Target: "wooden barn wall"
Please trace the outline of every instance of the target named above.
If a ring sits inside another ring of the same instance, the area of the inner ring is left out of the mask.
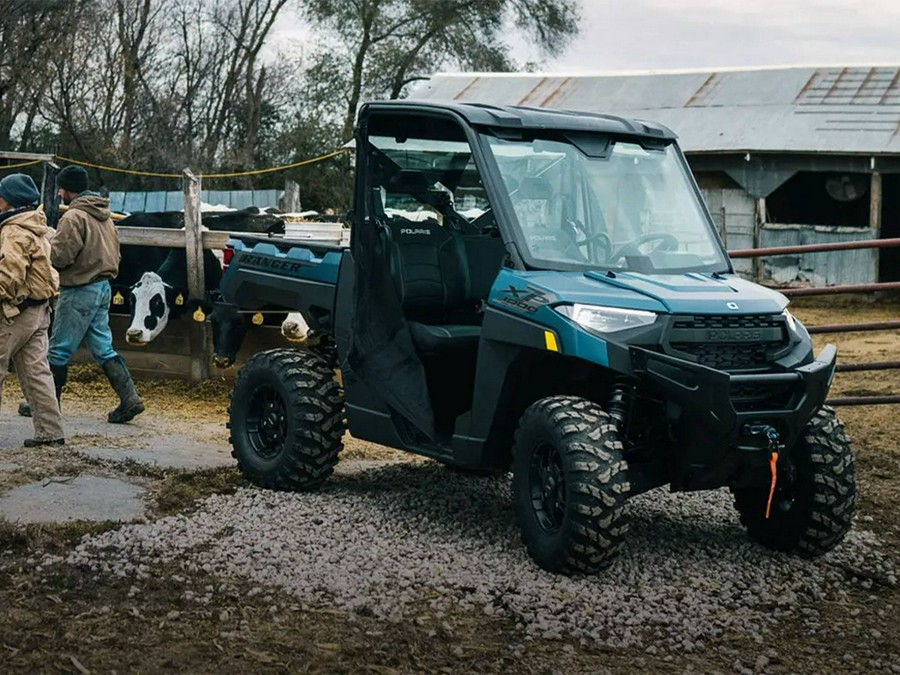
[[[702,187],[701,191],[718,230],[729,250],[754,248],[754,231],[757,222],[756,201],[740,188],[718,188]],[[738,259],[733,261],[737,273],[746,278],[753,278],[753,259]]]
[[[877,282],[877,271],[878,249],[858,249],[843,251],[833,251],[775,256],[763,258],[763,279],[782,284],[798,282],[814,286],[861,284]],[[789,224],[765,224],[761,230],[760,247],[791,246],[868,240],[879,237],[877,231],[870,228],[860,228]]]
[[[759,280],[781,284],[820,286],[871,283],[877,282],[878,249],[861,249],[857,250],[813,253],[765,257],[761,259]],[[712,187],[707,182],[701,190],[714,221],[729,250],[755,248],[754,235],[759,221],[756,201],[740,188]],[[875,229],[860,227],[837,227],[813,225],[764,223],[759,232],[759,247],[790,246],[865,240],[879,237]],[[746,258],[733,260],[736,271],[745,278],[753,279],[754,270],[753,259]]]

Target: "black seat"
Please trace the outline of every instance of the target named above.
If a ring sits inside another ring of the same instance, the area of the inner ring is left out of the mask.
[[[470,297],[469,280],[465,244],[459,233],[434,221],[415,222],[404,219],[396,219],[388,223],[390,234],[390,263],[392,276],[417,349],[424,353],[428,353],[475,346],[480,335],[480,327],[476,325],[460,325],[458,319],[464,312]]]
[[[466,350],[476,347],[481,334],[481,326],[475,325],[432,325],[409,321],[408,323],[413,341],[419,351],[426,354],[430,353],[445,352],[452,350]]]

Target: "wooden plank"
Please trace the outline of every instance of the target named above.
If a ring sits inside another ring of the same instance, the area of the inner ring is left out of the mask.
[[[170,319],[168,324],[162,333],[150,344],[142,347],[127,343],[125,336],[130,323],[128,316],[110,314],[110,327],[113,338],[113,345],[116,350],[122,352],[134,351],[139,352],[150,352],[169,353],[179,355],[190,355],[189,340],[190,324],[194,322],[188,318]]]
[[[129,351],[121,354],[133,374],[140,378],[161,378],[190,379],[191,357],[183,355],[164,354],[155,352],[141,352]],[[86,350],[80,348],[73,357],[72,362],[77,363],[91,363],[92,359]]]
[[[228,241],[232,236],[232,234],[228,232],[203,230],[201,234],[204,249],[213,250],[220,250],[225,248]]]
[[[118,228],[120,243],[124,245],[149,246],[159,246],[171,248],[181,248],[185,246],[186,236],[185,231],[181,229],[134,227]],[[309,223],[304,225],[294,225],[298,233],[297,238],[305,241],[337,244],[345,239],[346,229],[334,224]],[[245,235],[265,238],[265,234],[246,232],[230,232],[203,230],[200,235],[203,248],[209,250],[220,250],[225,248],[229,239],[236,235]]]
[[[143,227],[119,227],[118,232],[120,243],[124,245],[151,246],[160,246],[172,248],[181,248],[185,246],[185,231],[180,229],[155,228]]]
[[[174,335],[164,332],[149,344],[145,346],[139,346],[130,344],[125,340],[124,333],[114,334],[113,341],[113,345],[116,350],[120,352],[155,352],[169,354],[190,356],[190,340],[189,335]]]
[[[169,335],[165,332],[145,348],[130,346],[114,332],[114,346],[136,376],[142,379],[172,378],[191,381],[192,361],[187,334],[191,324],[196,323],[189,318],[183,317],[172,321],[165,331],[172,329],[178,332],[177,336]],[[261,326],[250,329],[240,350],[235,365],[227,369],[219,369],[209,364],[209,377],[231,379],[235,378],[241,367],[256,353],[275,348],[288,348],[292,346],[282,337],[278,326]],[[80,349],[73,358],[74,363],[88,363],[92,361],[86,350]],[[208,353],[212,353],[211,336],[207,335]],[[117,334],[124,335],[124,330]]]

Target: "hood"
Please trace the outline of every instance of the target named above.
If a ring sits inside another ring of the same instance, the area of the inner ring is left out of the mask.
[[[539,271],[520,273],[513,275],[527,281],[528,286],[539,289],[550,304],[565,303],[591,304],[651,311],[663,314],[779,314],[788,304],[787,299],[778,292],[744,280],[734,274],[718,275],[699,273],[648,275],[624,271],[609,277],[605,272],[563,272]],[[503,279],[496,299],[501,299],[507,282]]]
[[[69,206],[70,209],[76,209],[86,212],[98,221],[106,221],[110,216],[109,199],[95,195],[83,195],[74,199]]]
[[[38,237],[42,237],[46,236],[48,229],[46,222],[46,217],[44,213],[33,209],[18,212],[8,217],[3,221],[3,225],[12,224],[29,231]]]
[[[616,273],[614,278],[598,272],[589,272],[584,275],[593,280],[621,289],[626,289],[655,300],[665,307],[669,314],[757,314],[781,312],[788,305],[788,300],[778,292],[745,280],[733,274],[724,275],[699,273],[647,275],[633,272]]]

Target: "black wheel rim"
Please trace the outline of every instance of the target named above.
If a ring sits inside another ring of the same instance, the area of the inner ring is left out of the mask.
[[[275,457],[283,450],[287,435],[287,412],[285,402],[279,391],[269,385],[263,385],[256,388],[251,397],[247,419],[247,429],[251,445],[255,453],[263,459],[271,459]]]
[[[555,446],[543,442],[533,450],[529,478],[532,507],[538,523],[545,531],[554,532],[563,526],[566,510],[566,488],[561,455]]]

